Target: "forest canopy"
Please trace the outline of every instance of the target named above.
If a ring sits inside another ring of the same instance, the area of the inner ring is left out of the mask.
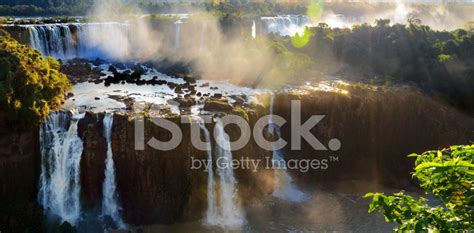
[[[57,110],[60,106],[64,99],[65,93],[71,88],[71,84],[65,75],[59,72],[60,63],[52,57],[43,58],[40,52],[32,49],[27,45],[20,44],[4,31],[0,31],[0,101],[0,105],[2,110],[0,113],[6,117],[7,121],[21,127],[27,127],[41,123],[48,115],[50,111]]]

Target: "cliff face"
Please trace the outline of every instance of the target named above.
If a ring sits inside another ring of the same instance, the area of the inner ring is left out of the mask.
[[[40,166],[40,159],[38,129],[36,128],[29,130],[13,130],[5,124],[4,118],[0,115],[0,200],[15,200],[28,201],[36,196],[37,191]]]
[[[204,171],[191,169],[191,157],[198,159],[207,159],[207,152],[198,150],[193,147],[190,140],[190,124],[180,124],[180,117],[167,119],[179,125],[183,133],[183,139],[177,148],[170,151],[162,151],[146,146],[144,150],[135,150],[135,128],[134,121],[130,120],[128,116],[115,114],[113,123],[112,146],[117,182],[118,191],[123,209],[123,216],[126,222],[133,224],[168,223],[187,220],[196,220],[202,218],[207,206],[206,186],[207,182],[207,175]],[[84,149],[81,167],[82,189],[86,203],[100,204],[102,196],[102,184],[104,177],[104,165],[106,150],[106,143],[103,137],[103,114],[88,114],[79,123],[79,134],[84,140]],[[269,171],[262,171],[255,173],[248,170],[235,171],[239,182],[239,190],[242,195],[251,193],[254,199],[267,193],[271,190],[272,184],[261,178],[268,176]],[[169,132],[160,128],[147,120],[145,124],[145,142],[153,137],[161,141],[168,141],[171,137]],[[251,157],[269,155],[269,152],[261,150],[255,143],[249,143],[246,147],[233,153],[235,159],[245,156]],[[231,138],[237,137],[236,131],[229,128],[228,133]],[[207,128],[212,133],[214,125],[208,123]],[[213,147],[216,142],[211,139]],[[243,200],[250,201],[251,199],[243,198]]]
[[[405,156],[413,152],[420,152],[455,144],[468,144],[474,137],[474,118],[458,113],[455,109],[447,107],[416,92],[400,90],[383,92],[353,91],[348,95],[323,92],[314,92],[303,95],[283,94],[275,96],[274,113],[285,118],[287,122],[282,128],[282,137],[289,143],[285,150],[285,159],[328,159],[332,156],[337,157],[338,161],[329,161],[327,169],[311,170],[307,172],[289,171],[299,185],[310,187],[322,182],[335,182],[343,180],[365,180],[395,185],[399,187],[409,187],[411,182],[410,173],[414,162]],[[134,139],[135,122],[128,116],[116,113],[113,122],[112,146],[118,191],[123,210],[122,216],[128,224],[168,223],[201,219],[207,207],[207,175],[204,171],[191,169],[191,158],[206,159],[207,153],[194,148],[190,141],[190,124],[181,124],[179,118],[166,118],[178,124],[183,133],[183,139],[177,148],[171,151],[160,151],[147,146],[142,150],[135,150]],[[37,191],[40,168],[39,138],[37,130],[18,132],[9,130],[4,124],[0,126],[0,195],[3,200],[10,198],[34,200]],[[81,163],[81,199],[87,210],[101,206],[106,153],[107,147],[103,132],[103,114],[88,113],[78,123],[78,135],[83,139],[84,147]],[[291,100],[301,100],[302,122],[314,115],[325,115],[324,119],[310,131],[327,147],[330,138],[338,138],[342,143],[339,151],[316,151],[303,139],[302,150],[291,150],[291,107]],[[257,172],[242,169],[235,171],[240,202],[244,205],[271,193],[274,186],[273,171],[261,169]],[[258,147],[252,138],[249,144],[240,150],[232,152],[236,160],[244,157],[263,159],[273,154]],[[152,137],[167,142],[171,134],[148,121],[145,121],[145,143]],[[259,108],[246,113],[252,129],[258,117],[268,114],[268,109]],[[229,125],[226,129],[232,142],[242,133],[234,125]],[[205,125],[211,134],[214,157],[216,143],[212,136],[215,123]]]
[[[386,91],[368,91],[354,90],[348,95],[323,92],[316,92],[306,95],[281,95],[277,97],[275,105],[275,113],[282,116],[290,122],[291,114],[290,104],[291,100],[301,100],[302,118],[303,124],[311,115],[326,115],[310,132],[327,147],[330,139],[335,138],[339,139],[342,147],[337,151],[315,151],[303,138],[302,143],[302,150],[297,151],[286,149],[286,159],[299,158],[309,158],[328,159],[330,162],[326,170],[311,170],[306,173],[296,171],[292,173],[300,184],[308,185],[320,182],[350,179],[356,180],[360,179],[379,182],[400,187],[409,186],[412,181],[410,173],[413,167],[413,160],[406,156],[411,153],[418,153],[457,144],[469,144],[474,137],[474,118],[460,113],[455,109],[435,101],[417,92],[408,90]],[[286,124],[282,129],[283,137],[291,144],[291,135],[290,124]],[[331,161],[330,155],[336,157],[337,161]]]

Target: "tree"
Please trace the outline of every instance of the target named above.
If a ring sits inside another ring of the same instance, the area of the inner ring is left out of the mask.
[[[380,212],[384,215],[387,222],[395,222],[401,225],[394,229],[400,232],[411,231],[415,230],[416,232],[432,230],[443,232],[449,232],[470,231],[474,230],[474,144],[470,145],[454,146],[441,150],[428,151],[420,155],[416,154],[408,155],[411,157],[416,157],[414,177],[416,177],[422,189],[428,194],[434,195],[435,199],[439,204],[436,206],[432,206],[427,203],[427,199],[423,198],[416,199],[402,192],[396,193],[390,197],[382,193],[369,193],[365,195],[366,198],[371,197],[372,201],[369,207],[369,213],[376,211]]]
[[[50,111],[55,111],[60,107],[64,99],[65,93],[72,87],[66,76],[59,71],[60,63],[51,57],[43,58],[40,52],[32,49],[28,45],[23,45],[11,38],[9,34],[0,30],[0,103],[1,109],[0,113],[5,116],[7,121],[13,125],[22,127],[26,127],[39,124],[48,116]]]

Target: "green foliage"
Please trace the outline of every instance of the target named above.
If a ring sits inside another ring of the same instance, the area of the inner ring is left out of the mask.
[[[420,155],[416,154],[408,155],[411,157],[416,157],[414,177],[418,180],[421,188],[428,194],[434,195],[436,201],[441,203],[437,206],[430,206],[425,198],[420,198],[416,200],[412,197],[401,192],[388,197],[382,193],[367,193],[365,197],[371,197],[372,201],[369,207],[369,213],[376,211],[380,212],[384,215],[387,222],[395,222],[400,224],[395,230],[400,232],[416,230],[416,232],[432,230],[443,232],[449,232],[470,231],[474,230],[474,143],[473,145],[455,146],[441,150],[427,151]]]
[[[458,30],[451,32],[431,30],[428,26],[413,23],[406,25],[396,24],[391,26],[389,20],[377,20],[375,26],[366,24],[356,25],[351,29],[329,28],[327,24],[322,23],[315,27],[310,28],[311,32],[309,39],[299,35],[292,38],[292,44],[286,44],[286,47],[294,51],[306,54],[315,62],[313,69],[328,75],[338,75],[353,81],[381,84],[412,84],[428,93],[442,98],[447,102],[469,112],[474,112],[474,96],[472,91],[474,87],[474,35],[471,35],[464,30]]]
[[[51,57],[43,58],[39,52],[32,49],[29,46],[20,44],[9,36],[6,32],[0,31],[0,98],[1,113],[6,116],[7,120],[15,125],[22,127],[26,127],[39,124],[47,117],[50,111],[58,110],[64,98],[65,93],[71,88],[71,84],[65,75],[59,72],[60,63]]]

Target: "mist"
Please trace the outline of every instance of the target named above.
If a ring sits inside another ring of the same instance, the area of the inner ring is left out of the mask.
[[[159,63],[163,60],[179,63],[192,64],[193,72],[209,79],[215,79],[230,80],[235,83],[252,83],[263,75],[270,65],[272,58],[270,51],[253,40],[250,33],[251,23],[239,31],[224,33],[216,17],[200,9],[193,9],[193,15],[173,15],[158,17],[147,15],[138,6],[126,1],[118,0],[107,0],[105,1],[96,1],[88,17],[100,22],[119,22],[106,27],[102,33],[92,33],[88,35],[89,43],[104,53],[106,58],[121,61],[153,62]],[[242,36],[242,30],[248,31]]]
[[[472,13],[474,9],[474,5],[470,4],[457,4],[453,3],[437,4],[411,4],[400,1],[396,1],[392,3],[343,3],[346,5],[341,5],[337,3],[329,4],[320,19],[316,20],[315,23],[325,22],[331,27],[343,28],[344,27],[351,28],[353,25],[365,23],[372,24],[378,19],[390,19],[392,24],[407,24],[409,19],[419,19],[421,23],[427,25],[436,30],[453,30],[465,27],[466,22],[474,20],[474,16]]]

